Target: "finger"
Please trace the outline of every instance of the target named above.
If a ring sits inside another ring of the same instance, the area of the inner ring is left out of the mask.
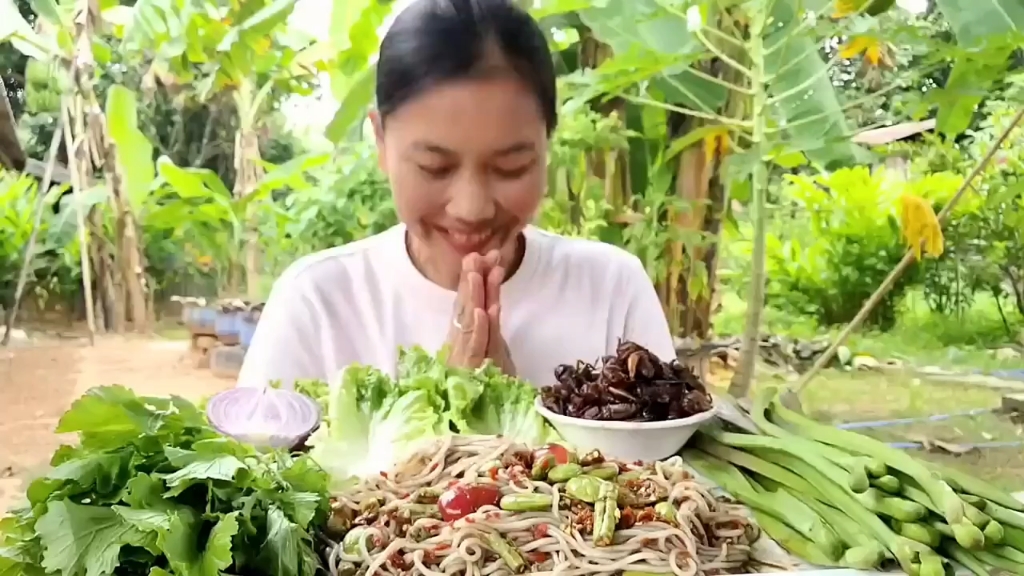
[[[484,257],[477,253],[469,253],[463,259],[463,270],[468,271],[484,272]]]
[[[500,328],[500,306],[496,305],[492,305],[488,310],[487,314],[488,318],[488,331],[489,335],[488,346],[488,356],[495,358],[499,355],[504,354],[505,350],[504,342]]]
[[[488,316],[482,308],[473,308],[472,325],[472,330],[468,335],[468,341],[466,349],[466,360],[468,365],[474,367],[479,366],[487,357],[489,336],[488,325]]]
[[[505,270],[500,266],[496,266],[489,271],[487,276],[486,283],[485,304],[488,309],[493,306],[500,305],[500,294],[501,286],[504,280]]]
[[[475,269],[469,257],[468,256],[464,258],[463,257],[456,297],[457,302],[465,301],[469,298],[470,284],[470,275]]]
[[[465,331],[469,331],[473,324],[475,309],[483,309],[486,295],[485,279],[477,272],[467,272],[465,276],[464,287],[457,296],[454,313],[458,323]]]
[[[489,269],[499,265],[501,256],[500,251],[496,250],[492,250],[485,254],[482,258],[482,262],[485,267]]]
[[[478,272],[471,272],[469,275],[470,288],[469,299],[465,304],[468,308],[484,310],[486,305],[486,290],[484,277]]]

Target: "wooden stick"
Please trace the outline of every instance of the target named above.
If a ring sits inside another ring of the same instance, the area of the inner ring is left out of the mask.
[[[73,141],[70,118],[70,104],[65,96],[62,105],[62,114],[65,143],[68,153],[69,168],[75,205],[80,245],[80,258],[82,273],[82,280],[89,334],[90,345],[95,345],[96,326],[94,304],[92,292],[92,276],[89,258],[89,247],[88,236],[82,204],[80,163],[77,157],[78,150]],[[79,144],[84,145],[86,141],[83,137]]]
[[[45,201],[53,176],[62,130],[62,119],[58,118],[48,152],[48,159],[41,184],[37,190],[38,194],[34,210],[33,227],[25,246],[23,261],[20,271],[11,308],[6,311],[4,320],[5,330],[0,346],[9,346],[13,328],[33,258],[40,225],[45,207]]]
[[[812,366],[793,387],[797,395],[802,392],[813,378],[831,361],[837,350],[862,323],[892,288],[898,279],[916,259],[914,250],[910,249],[899,263],[866,302],[856,316],[840,333],[827,350],[820,355]],[[1024,118],[1024,107],[1014,117],[1009,125],[996,141],[992,147],[967,177],[956,193],[944,207],[937,216],[940,224],[947,218],[952,209],[972,186],[972,182],[988,164],[992,158],[1013,131]]]

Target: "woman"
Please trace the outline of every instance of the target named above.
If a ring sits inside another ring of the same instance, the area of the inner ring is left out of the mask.
[[[529,226],[545,193],[548,141],[557,123],[556,77],[545,37],[535,21],[510,0],[418,0],[398,15],[381,43],[376,83],[377,110],[372,116],[381,167],[390,180],[400,225],[373,237],[304,257],[290,267],[275,284],[241,371],[239,386],[263,386],[276,379],[287,385],[299,378],[331,379],[349,363],[369,364],[394,374],[399,347],[419,345],[433,352],[448,344],[450,364],[475,368],[490,358],[504,371],[540,386],[553,383],[554,367],[581,359],[592,361],[614,350],[620,338],[636,341],[664,359],[674,357],[673,343],[658,297],[639,259],[618,248],[597,242],[561,237]]]

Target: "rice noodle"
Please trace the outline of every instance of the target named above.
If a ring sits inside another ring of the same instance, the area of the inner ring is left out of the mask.
[[[527,572],[565,576],[581,576],[636,571],[687,576],[720,574],[743,569],[750,558],[750,545],[758,536],[757,530],[736,505],[719,501],[687,471],[678,457],[648,465],[616,463],[622,473],[637,471],[643,479],[656,483],[677,510],[674,522],[641,513],[632,525],[621,519],[610,546],[596,546],[585,525],[586,505],[573,501],[562,491],[564,485],[532,480],[522,467],[507,464],[517,455],[531,450],[496,436],[451,436],[434,442],[389,473],[362,480],[358,485],[336,496],[333,504],[351,517],[373,509],[355,522],[364,526],[356,549],[332,541],[325,553],[331,576],[363,575],[367,576],[420,574],[426,576],[508,576],[515,572],[487,544],[488,535],[499,534],[516,547],[527,562]],[[509,512],[490,505],[451,523],[429,517],[403,518],[401,511],[413,504],[416,490],[431,489],[440,492],[458,483],[495,484],[502,494],[535,493],[551,495],[553,509],[543,512]]]

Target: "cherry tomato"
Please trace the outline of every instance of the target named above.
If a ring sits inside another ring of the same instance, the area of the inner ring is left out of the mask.
[[[487,505],[497,506],[502,495],[496,486],[487,484],[459,484],[445,491],[438,500],[438,507],[442,517],[446,521],[454,521],[462,518],[474,512]]]
[[[537,449],[533,453],[533,458],[534,462],[548,455],[554,456],[556,465],[572,463],[576,462],[576,454],[564,446],[556,443],[552,443]]]

